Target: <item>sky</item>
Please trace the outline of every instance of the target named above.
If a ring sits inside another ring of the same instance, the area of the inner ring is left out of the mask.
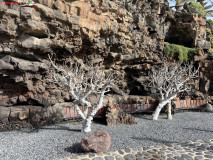
[[[170,6],[175,6],[175,2],[176,4],[175,0],[172,1],[172,2],[169,0],[168,0],[170,4]],[[207,17],[207,19],[212,19],[213,21],[213,17]],[[210,5],[211,4],[209,0],[205,0],[208,1],[208,5]]]

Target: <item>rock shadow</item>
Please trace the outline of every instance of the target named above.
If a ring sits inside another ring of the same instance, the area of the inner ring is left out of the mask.
[[[75,143],[70,147],[68,147],[64,149],[66,152],[80,154],[82,154],[86,152],[84,151],[83,150],[81,147],[81,144],[79,143]]]

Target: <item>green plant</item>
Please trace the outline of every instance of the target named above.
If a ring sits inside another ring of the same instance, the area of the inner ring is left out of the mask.
[[[208,19],[207,21],[212,27],[213,25],[213,21],[210,19]]]
[[[169,0],[171,1],[175,1],[177,3],[175,5],[176,11],[180,11],[181,9],[181,5],[182,3],[190,1],[191,0]]]
[[[211,48],[213,48],[213,36],[210,41],[211,45]]]
[[[210,28],[206,28],[206,32],[207,34],[210,38],[211,48],[213,48],[213,36]]]
[[[204,8],[201,4],[197,2],[191,1],[191,2],[187,4],[188,8],[191,13],[196,13],[201,15],[205,17],[207,14],[204,9]]]
[[[213,1],[211,0],[210,0],[211,4],[210,6],[207,1],[209,0],[203,1],[205,0],[168,0],[171,1],[176,1],[176,5],[180,5],[184,3],[191,2],[195,3],[191,5],[194,5],[195,8],[200,8],[200,9],[196,9],[196,12],[194,13],[199,13],[204,16],[206,16],[206,15],[211,17],[212,15],[213,17],[213,10],[209,10],[212,8],[213,8]],[[201,14],[199,10],[201,9],[200,5],[201,7],[202,5],[202,7],[204,11],[205,12],[201,11],[202,12]],[[200,4],[199,7],[197,4]]]
[[[213,48],[213,36],[212,32],[210,28],[206,28],[206,32],[208,37],[210,38],[211,48]]]
[[[207,51],[209,52],[209,56],[212,57],[213,57],[213,48],[211,48]]]
[[[209,5],[208,6],[208,2],[204,2],[204,7],[203,5],[204,9],[205,13],[206,11],[207,16],[212,16],[213,14],[213,9],[212,11],[213,5],[213,4]]]
[[[195,48],[191,48],[185,47],[181,45],[171,44],[167,42],[163,43],[165,44],[164,49],[164,53],[166,57],[173,57],[178,56],[178,60],[182,62],[184,61],[187,62],[192,57],[197,54],[197,49]]]
[[[210,28],[206,28],[206,31],[208,35],[212,36],[212,33]]]

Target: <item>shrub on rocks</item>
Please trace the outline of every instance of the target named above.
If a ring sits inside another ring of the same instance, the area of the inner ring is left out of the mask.
[[[203,6],[199,3],[197,2],[191,1],[191,2],[187,4],[187,6],[188,10],[192,13],[196,13],[201,15],[205,17],[207,15],[205,11]]]
[[[165,42],[164,52],[167,58],[168,57],[178,58],[179,61],[182,62],[184,61],[185,62],[189,61],[194,55],[197,55],[197,49],[193,48],[189,48],[181,45],[171,44],[167,42]]]

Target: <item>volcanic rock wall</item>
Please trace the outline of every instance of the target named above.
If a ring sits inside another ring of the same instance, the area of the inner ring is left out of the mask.
[[[205,19],[201,16],[197,14],[190,14],[192,13],[185,11],[187,10],[183,10],[180,12],[176,12],[174,16],[176,18],[171,21],[171,26],[168,31],[165,38],[165,41],[172,43],[183,45],[189,47],[195,47],[204,49],[208,49],[211,48],[211,45],[209,41],[206,41],[206,19]]]
[[[66,94],[57,89],[52,89],[56,87],[48,82],[48,73],[50,65],[47,59],[47,54],[55,54],[58,61],[62,61],[69,56],[77,56],[79,59],[86,55],[88,59],[98,61],[104,59],[107,68],[118,70],[121,80],[120,84],[128,91],[132,89],[128,84],[128,79],[126,79],[127,69],[131,69],[135,67],[146,69],[150,68],[150,63],[159,60],[158,53],[162,52],[164,39],[163,30],[166,25],[165,21],[169,10],[167,1],[140,1],[136,4],[128,3],[124,3],[121,1],[75,1],[71,2],[46,0],[37,3],[35,8],[25,7],[21,7],[17,5],[7,5],[1,6],[0,35],[1,35],[0,44],[0,64],[1,98],[0,105],[4,106],[8,106],[20,104],[34,104],[48,106],[71,98]],[[136,64],[141,63],[141,65]]]
[[[146,95],[147,93],[142,86],[134,77],[142,76],[142,81],[151,67],[151,65],[160,63],[164,44],[164,39],[171,27],[172,22],[175,19],[173,11],[169,8],[168,0],[135,0],[129,1],[117,0],[113,1],[109,0],[78,0],[74,1],[50,0],[36,0],[36,7],[22,7],[16,4],[4,5],[0,7],[0,107],[1,114],[0,119],[6,121],[13,119],[7,117],[13,117],[23,119],[34,113],[34,110],[52,106],[57,103],[68,102],[72,100],[69,94],[50,82],[50,63],[48,60],[48,54],[53,55],[57,62],[61,63],[73,56],[82,61],[86,56],[88,60],[98,62],[104,60],[105,69],[115,70],[119,76],[119,88],[128,94],[135,94]],[[26,112],[22,113],[18,111],[26,109]]]

